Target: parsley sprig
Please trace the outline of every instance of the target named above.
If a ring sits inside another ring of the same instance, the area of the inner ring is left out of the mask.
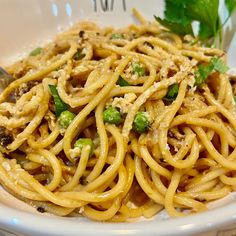
[[[195,21],[199,22],[199,29],[198,36],[199,40],[206,44],[210,42],[218,36],[222,39],[221,32],[223,25],[220,20],[219,13],[218,15],[219,7],[219,0],[165,0],[165,6],[164,19],[155,16],[155,18],[159,23],[168,28],[173,32],[179,35],[184,35],[188,34],[193,35],[193,31],[192,24]],[[236,0],[225,0],[225,4],[228,11],[228,19],[233,12],[236,6]]]

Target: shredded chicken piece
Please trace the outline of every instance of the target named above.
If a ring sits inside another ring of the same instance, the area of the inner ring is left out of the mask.
[[[107,105],[109,106],[110,105],[114,107],[115,107],[119,108],[122,113],[128,113],[128,111],[129,111],[131,107],[133,102],[134,102],[137,97],[134,93],[128,93],[123,96],[125,97],[115,97],[113,100],[109,101]]]

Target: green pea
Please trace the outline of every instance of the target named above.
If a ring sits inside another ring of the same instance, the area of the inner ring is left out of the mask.
[[[135,73],[139,76],[143,76],[145,73],[145,71],[143,67],[138,63],[133,63],[132,66],[134,73]]]
[[[121,123],[122,119],[121,115],[117,108],[110,106],[103,112],[103,118],[104,122],[106,122],[112,124],[116,124],[116,125],[120,123]]]
[[[129,86],[130,84],[121,76],[120,75],[117,81],[117,84],[122,87]]]
[[[111,35],[111,39],[122,39],[125,37],[120,33],[115,33]]]
[[[67,128],[73,120],[74,119],[76,115],[73,113],[67,110],[65,111],[63,111],[60,115],[58,120],[61,127],[63,128]]]
[[[168,101],[174,101],[176,98],[178,94],[179,89],[179,85],[175,83],[176,84],[173,84],[170,86],[169,87],[166,95],[164,99]]]
[[[42,51],[43,49],[40,47],[35,48],[33,51],[31,51],[29,55],[31,56],[35,56],[39,55]]]
[[[149,127],[150,124],[147,113],[145,112],[138,112],[135,117],[133,123],[133,130],[137,132],[138,133],[143,133],[147,131]]]
[[[82,152],[83,147],[88,146],[90,147],[90,156],[93,154],[94,150],[94,144],[92,140],[93,139],[87,138],[80,138],[75,142],[74,147],[76,147],[80,149]]]

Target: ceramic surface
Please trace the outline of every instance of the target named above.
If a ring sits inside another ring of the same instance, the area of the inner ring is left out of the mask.
[[[57,34],[68,28],[80,20],[92,20],[103,26],[108,25],[119,27],[127,25],[135,21],[131,13],[131,8],[136,7],[148,19],[153,19],[153,14],[162,16],[164,7],[163,2],[158,0],[52,0],[0,0],[0,27],[1,31],[0,46],[0,66],[7,65],[26,55],[34,48],[44,44],[51,39]],[[224,225],[236,222],[236,205],[234,194],[230,195],[227,199],[217,203],[218,208],[210,210],[206,212],[183,218],[173,219],[169,219],[164,212],[154,218],[149,220],[141,220],[138,222],[114,224],[112,223],[102,223],[92,222],[84,218],[64,218],[38,213],[0,189],[0,222],[0,236],[11,235],[33,235],[37,236],[46,235],[95,235],[99,236],[114,235],[189,235],[218,228]],[[235,66],[236,36],[230,35],[224,41],[229,49],[229,66]],[[228,29],[236,28],[236,14],[233,21],[229,22]]]

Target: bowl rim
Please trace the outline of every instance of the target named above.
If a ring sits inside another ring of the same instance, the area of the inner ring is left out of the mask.
[[[130,223],[105,223],[90,221],[83,218],[71,218],[43,215],[45,214],[38,214],[15,209],[4,205],[0,203],[0,228],[7,229],[7,230],[29,235],[46,235],[50,236],[57,235],[64,235],[71,236],[80,234],[85,236],[92,235],[102,236],[129,235],[135,235],[139,236],[144,235],[161,235],[165,236],[170,235],[172,236],[177,235],[189,235],[214,230],[226,225],[236,222],[236,202],[230,202],[232,203],[217,208],[208,210],[204,212],[180,218],[173,218],[166,220],[159,220],[155,219],[144,221],[139,221]]]
[[[200,213],[179,218],[173,218],[162,221],[151,220],[128,223],[105,223],[90,221],[81,221],[76,218],[69,218],[36,214],[29,212],[25,212],[5,206],[1,204],[0,207],[1,212],[0,217],[0,225],[3,229],[12,230],[16,232],[37,235],[78,235],[78,233],[84,235],[110,236],[121,235],[173,235],[189,235],[213,230],[236,221],[236,201],[229,204],[215,209],[211,209],[205,212]]]

